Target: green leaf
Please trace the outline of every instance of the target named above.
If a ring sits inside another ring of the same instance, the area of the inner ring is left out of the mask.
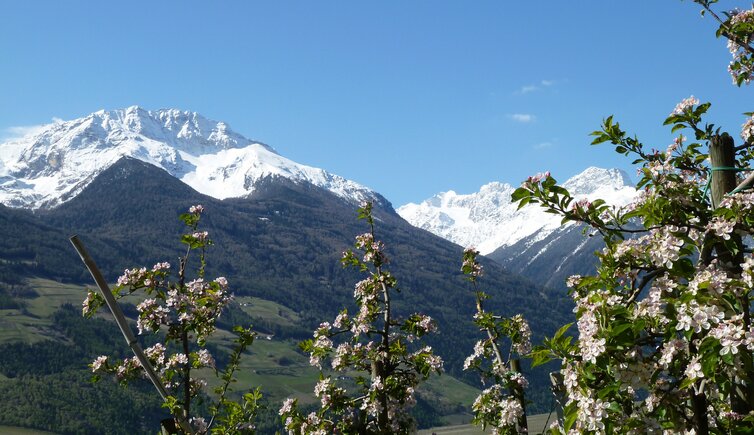
[[[693,379],[685,378],[681,383],[679,387],[680,390],[683,390],[688,388],[694,384],[695,380]]]
[[[612,335],[616,336],[629,329],[632,328],[633,324],[632,322],[624,322],[626,323],[622,323],[612,326],[611,327],[611,331]]]
[[[561,338],[560,337],[564,335],[565,333],[574,323],[573,322],[562,326],[553,336],[553,340],[557,340]]]
[[[532,361],[531,366],[533,368],[545,364],[553,359],[551,356],[551,352],[547,349],[542,349],[531,352],[529,355]]]
[[[529,190],[522,187],[520,187],[514,191],[511,197],[511,202],[515,202],[525,198],[531,194]]]

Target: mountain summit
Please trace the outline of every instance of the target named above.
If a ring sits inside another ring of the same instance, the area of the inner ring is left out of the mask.
[[[518,210],[516,204],[511,203],[511,196],[516,188],[506,183],[492,182],[481,187],[479,191],[471,194],[462,195],[452,191],[442,192],[418,204],[412,203],[401,206],[397,210],[400,215],[412,224],[463,246],[474,246],[483,254],[489,254],[501,247],[513,245],[525,239],[530,243],[544,239],[561,226],[559,217],[544,212],[538,206],[534,205]],[[562,184],[577,199],[603,199],[609,204],[619,206],[627,204],[636,196],[636,189],[626,174],[622,170],[590,167]]]
[[[135,158],[161,168],[201,193],[220,199],[250,196],[259,181],[266,178],[282,177],[297,183],[306,182],[330,191],[349,201],[380,200],[380,196],[366,187],[320,169],[296,163],[280,155],[270,146],[249,139],[231,130],[227,124],[207,119],[197,113],[172,109],[149,111],[136,106],[124,109],[96,112],[79,119],[52,123],[25,137],[0,144],[0,203],[13,207],[32,208],[52,208],[74,197],[99,174],[124,157]]]

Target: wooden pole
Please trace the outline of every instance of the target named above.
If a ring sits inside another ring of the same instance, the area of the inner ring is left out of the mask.
[[[139,361],[142,367],[158,392],[163,401],[167,400],[168,395],[159,378],[135,337],[132,330],[130,328],[124,315],[96,264],[86,250],[83,244],[75,234],[70,240],[80,257],[82,261],[86,266],[98,287],[103,297],[127,343]],[[193,431],[187,421],[181,417],[177,417],[178,423],[183,431],[187,434],[193,435]]]
[[[724,197],[727,193],[732,191],[737,187],[736,171],[727,168],[734,168],[736,163],[733,138],[726,133],[712,138],[710,142],[709,152],[712,169],[712,176],[711,188],[713,204],[713,208],[717,208]]]
[[[712,201],[714,209],[718,207],[726,194],[737,189],[747,187],[754,179],[754,173],[737,186],[736,171],[725,169],[735,167],[736,162],[734,142],[732,137],[726,133],[713,137],[710,143],[710,161],[712,166],[711,183]],[[741,235],[733,233],[730,237],[736,248],[733,252],[722,243],[717,243],[714,248],[721,266],[732,274],[736,275],[741,273],[744,260],[744,247]],[[738,382],[731,397],[731,405],[734,411],[741,414],[748,414],[754,407],[754,379],[747,379],[743,382]],[[748,296],[741,296],[739,299],[744,315],[745,330],[751,323],[749,312],[750,303]],[[754,370],[750,354],[743,362],[745,366],[744,370],[750,377]]]

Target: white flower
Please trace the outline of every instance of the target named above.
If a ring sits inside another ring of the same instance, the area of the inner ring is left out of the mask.
[[[681,115],[687,110],[691,108],[695,105],[699,105],[699,100],[692,95],[688,98],[685,99],[678,103],[671,114],[672,115]]]
[[[697,356],[690,361],[685,370],[685,374],[688,378],[693,380],[696,379],[703,378],[704,374],[702,371],[702,366],[699,361],[699,357]]]
[[[501,425],[509,426],[515,424],[520,416],[523,414],[523,410],[520,404],[517,400],[510,398],[504,400],[501,404],[501,408],[500,421]]]
[[[282,406],[279,411],[279,415],[284,415],[290,413],[294,404],[296,400],[292,398],[286,398]]]
[[[314,392],[315,396],[320,397],[326,392],[328,391],[331,385],[331,378],[327,378],[321,379],[316,385],[314,389]]]
[[[106,365],[108,357],[106,356],[100,356],[91,364],[92,370],[92,372],[96,372],[100,370],[105,363]]]
[[[741,136],[745,142],[750,142],[754,134],[754,116],[752,116],[746,120],[746,122],[742,126]]]
[[[214,359],[207,349],[200,349],[197,354],[197,358],[199,362],[202,366],[209,367],[215,367],[215,361]]]
[[[188,358],[185,354],[181,353],[178,353],[173,355],[169,358],[167,365],[169,369],[177,365],[183,365],[188,364]]]
[[[567,278],[566,283],[567,287],[572,288],[573,288],[580,283],[579,282],[583,279],[581,275],[572,275]]]

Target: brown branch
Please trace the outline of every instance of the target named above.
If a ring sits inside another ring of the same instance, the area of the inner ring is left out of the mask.
[[[723,21],[708,5],[702,4],[703,8],[712,15],[715,20],[719,23],[722,29],[721,34],[727,38],[727,39],[732,40],[742,48],[751,54],[754,54],[754,49],[747,43],[741,40],[736,36],[731,33],[728,24],[727,26],[727,21]]]

